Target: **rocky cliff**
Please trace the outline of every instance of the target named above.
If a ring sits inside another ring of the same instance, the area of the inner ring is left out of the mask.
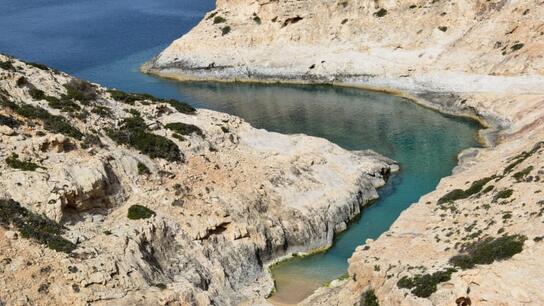
[[[345,229],[346,223],[360,212],[361,207],[377,197],[376,188],[382,185],[392,169],[398,168],[393,161],[369,151],[349,152],[325,140],[302,135],[283,135],[255,129],[238,117],[192,107],[181,102],[107,89],[72,77],[39,64],[26,63],[0,54],[0,272],[0,305],[230,305],[254,297],[264,297],[273,287],[266,265],[279,257],[329,246],[335,233]]]
[[[390,91],[411,97],[414,101],[444,112],[475,117],[490,128],[481,137],[490,147],[464,152],[460,157],[460,164],[452,176],[442,180],[437,189],[404,212],[390,230],[375,241],[369,241],[358,249],[350,260],[349,279],[320,290],[306,301],[306,305],[372,305],[376,302],[387,305],[540,305],[544,303],[541,286],[544,275],[544,263],[539,259],[544,253],[544,220],[542,216],[544,164],[542,160],[544,131],[544,1],[489,1],[301,0],[297,1],[241,0],[222,0],[191,32],[177,40],[142,68],[146,72],[177,79],[205,79],[323,83],[364,87]]]

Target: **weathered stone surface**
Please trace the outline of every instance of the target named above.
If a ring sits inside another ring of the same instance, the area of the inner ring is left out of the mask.
[[[384,174],[398,169],[394,162],[371,152],[349,152],[323,139],[301,135],[288,136],[256,129],[237,117],[206,110],[197,110],[195,114],[179,113],[166,103],[146,97],[132,103],[116,102],[104,88],[94,85],[80,85],[94,95],[89,101],[72,101],[82,109],[73,113],[52,106],[47,101],[66,93],[64,85],[75,82],[73,78],[62,73],[39,69],[0,54],[0,61],[12,61],[16,71],[0,70],[0,114],[17,118],[23,123],[13,130],[18,136],[2,137],[0,156],[0,197],[15,199],[32,212],[45,215],[67,227],[63,237],[78,246],[70,255],[58,253],[29,239],[13,239],[17,228],[12,224],[0,225],[0,298],[9,305],[88,305],[233,305],[245,299],[263,298],[272,290],[273,283],[266,267],[267,263],[279,257],[330,245],[335,232],[355,216],[368,201],[377,197],[376,189],[384,184]],[[184,160],[174,162],[151,157],[110,139],[108,131],[138,111],[149,132],[172,140],[184,154]],[[80,140],[65,134],[51,133],[41,119],[29,118],[15,112],[12,103],[42,108],[63,118],[85,135]],[[185,140],[177,139],[165,124],[181,122],[199,127],[203,134],[184,135]],[[128,219],[128,209],[134,205],[144,206],[154,213],[147,219]],[[27,87],[17,86],[17,80],[23,76],[48,98],[43,100],[32,98]],[[31,162],[38,166],[35,170],[11,168],[6,161],[15,152],[20,161]],[[108,107],[112,116],[103,116],[92,110],[99,107]]]
[[[539,305],[544,303],[541,287],[544,271],[542,238],[544,231],[542,220],[542,150],[523,160],[505,175],[505,170],[524,151],[528,152],[544,139],[544,88],[543,25],[544,7],[541,3],[526,1],[368,1],[364,0],[336,1],[303,0],[299,1],[271,1],[223,0],[190,32],[174,42],[158,56],[142,67],[143,71],[177,79],[212,79],[325,83],[386,89],[411,97],[417,102],[446,113],[460,114],[476,118],[488,126],[480,135],[489,148],[472,150],[460,154],[460,164],[451,176],[442,180],[437,189],[404,212],[390,230],[375,241],[369,241],[355,252],[350,261],[350,277],[347,281],[318,291],[303,304],[310,305],[360,305],[363,292],[373,289],[381,305],[454,305],[459,298],[470,299],[473,305]],[[441,283],[429,298],[419,298],[396,285],[400,278],[448,267],[448,259],[459,252],[459,244],[504,234],[522,234],[527,236],[523,252],[507,260],[454,273],[450,281]],[[494,188],[484,194],[480,193],[444,206],[436,203],[439,198],[453,189],[467,189],[471,183],[491,175],[504,175],[502,179],[488,183]],[[497,199],[499,192],[512,189],[509,199]],[[533,167],[521,180],[512,175]],[[230,26],[230,32],[222,36],[224,26]],[[218,15],[224,21],[216,23]]]

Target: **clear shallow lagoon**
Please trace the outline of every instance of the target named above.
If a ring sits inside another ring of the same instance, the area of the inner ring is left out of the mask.
[[[277,281],[278,292],[273,299],[283,302],[296,302],[321,285],[344,274],[347,267],[347,261],[357,245],[362,245],[367,238],[375,238],[388,229],[401,212],[422,195],[433,190],[441,177],[449,175],[456,162],[456,155],[463,149],[478,145],[475,136],[478,125],[469,121],[445,116],[398,97],[355,89],[313,86],[198,83],[178,83],[151,77],[138,72],[138,67],[196,24],[205,12],[213,8],[215,1],[173,0],[116,0],[66,0],[25,1],[3,0],[3,8],[0,12],[0,51],[31,61],[41,62],[88,80],[127,91],[146,92],[162,97],[183,100],[197,107],[207,108],[238,115],[257,127],[285,133],[303,133],[326,138],[347,149],[372,149],[400,162],[402,169],[380,192],[380,199],[364,211],[361,217],[336,239],[335,244],[328,252],[304,258],[297,258],[279,265],[272,270]]]

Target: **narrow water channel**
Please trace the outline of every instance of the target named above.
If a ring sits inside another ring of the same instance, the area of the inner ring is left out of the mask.
[[[449,117],[419,106],[399,97],[355,89],[318,86],[194,83],[178,83],[151,77],[139,73],[138,66],[161,51],[167,44],[187,31],[198,22],[205,12],[213,9],[214,1],[168,0],[147,1],[143,0],[55,0],[48,0],[35,3],[7,0],[8,4],[0,13],[0,26],[3,30],[0,40],[0,51],[29,60],[44,63],[94,82],[128,91],[147,92],[162,97],[183,100],[195,106],[217,110],[240,116],[257,127],[284,133],[303,133],[328,139],[349,150],[372,149],[400,162],[402,169],[380,192],[380,199],[370,207],[343,233],[336,238],[334,246],[327,252],[307,257],[289,260],[274,267],[273,273],[277,286],[277,292],[272,299],[279,303],[296,303],[324,284],[346,273],[347,261],[354,249],[368,238],[375,238],[388,229],[402,211],[424,194],[432,191],[441,178],[448,175],[456,163],[456,155],[463,149],[478,145],[475,136],[477,124],[461,119]]]

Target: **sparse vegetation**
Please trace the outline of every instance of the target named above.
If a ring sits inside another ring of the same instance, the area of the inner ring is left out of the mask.
[[[385,8],[381,8],[373,14],[375,15],[373,16],[379,17],[380,17],[380,18],[385,16],[385,14],[386,16],[388,12]]]
[[[213,19],[213,24],[217,24],[226,22],[226,19],[220,16],[215,16]]]
[[[5,70],[12,71],[16,71],[16,69],[13,65],[12,61],[11,60],[8,60],[4,61],[0,61],[0,68]]]
[[[511,189],[506,189],[497,193],[494,198],[496,200],[500,199],[504,199],[508,198],[513,194],[513,190]]]
[[[513,53],[514,52],[517,51],[523,48],[524,46],[524,44],[522,43],[517,43],[513,45],[512,45],[511,49]]]
[[[9,127],[12,128],[16,128],[20,126],[20,122],[17,120],[11,117],[2,115],[0,113],[0,125],[4,125]]]
[[[431,274],[428,273],[424,274],[418,274],[412,277],[404,276],[396,283],[399,288],[411,289],[411,293],[419,297],[426,298],[432,295],[437,289],[437,284],[451,280],[451,274],[458,270],[451,268],[449,268],[444,270],[438,271]]]
[[[222,36],[224,36],[231,32],[231,28],[230,26],[226,26],[222,28],[221,31],[222,32]]]
[[[518,182],[523,180],[534,168],[533,166],[530,166],[526,168],[525,169],[514,174],[513,176]]]
[[[379,306],[379,302],[377,298],[373,289],[371,289],[363,293],[361,299],[361,303],[359,303],[363,306]]]
[[[203,137],[203,133],[201,129],[195,125],[182,123],[183,122],[177,122],[175,123],[170,123],[165,125],[166,128],[171,130],[181,135],[190,135],[194,133],[198,135]]]
[[[139,116],[134,115],[131,117],[125,118],[118,129],[116,130],[111,129],[107,131],[109,137],[118,143],[128,145],[153,158],[163,158],[169,161],[180,161],[183,159],[183,155],[176,144],[167,138],[157,135],[148,132],[146,122]]]
[[[97,105],[93,107],[91,111],[101,117],[103,117],[112,118],[113,116],[111,109],[105,106],[99,105]]]
[[[475,194],[480,192],[486,184],[495,178],[495,176],[483,178],[472,183],[472,185],[466,190],[456,189],[451,191],[442,197],[438,200],[438,204],[441,204],[467,198]]]
[[[76,101],[79,101],[84,104],[88,104],[92,101],[97,99],[96,87],[92,84],[88,82],[82,80],[76,79],[71,79],[68,83],[64,84],[67,94],[63,96],[63,99],[72,99]]]
[[[514,255],[519,253],[523,250],[523,245],[527,237],[522,235],[508,235],[497,238],[493,238],[489,237],[485,240],[476,242],[464,248],[464,253],[450,258],[450,263],[462,269],[469,269],[478,264],[490,264],[496,261],[508,259]]]
[[[544,142],[539,142],[528,152],[525,151],[521,153],[515,157],[511,159],[511,163],[504,169],[504,175],[505,175],[511,172],[514,168],[534,154],[544,146]]]
[[[18,169],[24,171],[34,171],[38,169],[39,168],[44,168],[33,162],[22,161],[17,158],[19,157],[16,153],[12,153],[12,155],[5,159],[8,166],[14,169]]]
[[[127,217],[132,220],[146,219],[155,216],[156,214],[155,212],[144,206],[140,205],[133,205],[128,209],[128,213]]]
[[[0,199],[0,222],[6,226],[12,225],[19,231],[24,238],[30,238],[56,251],[69,253],[75,249],[76,245],[60,236],[64,232],[64,228],[59,224],[43,216],[34,213],[20,205],[19,203],[12,200],[8,200]]]
[[[64,112],[72,113],[81,110],[81,108],[78,104],[71,100],[65,99],[61,100],[55,97],[49,96],[44,97],[46,98],[44,99],[48,101],[50,107],[56,109],[58,109]]]
[[[148,94],[128,93],[118,90],[108,90],[108,91],[114,100],[131,105],[132,105],[137,101],[150,100],[168,104],[179,112],[187,114],[192,114],[196,112],[196,109],[186,103],[173,99],[164,99],[158,98]]]
[[[140,175],[147,175],[151,174],[151,172],[147,166],[143,163],[142,162],[138,162],[137,167],[139,176]]]
[[[82,139],[83,135],[78,129],[74,127],[61,116],[56,116],[51,114],[46,110],[42,108],[33,106],[26,104],[20,105],[20,106],[13,102],[9,101],[2,101],[1,104],[9,108],[19,115],[31,119],[37,119],[42,121],[45,129],[53,133],[60,133],[65,135],[79,140]]]

